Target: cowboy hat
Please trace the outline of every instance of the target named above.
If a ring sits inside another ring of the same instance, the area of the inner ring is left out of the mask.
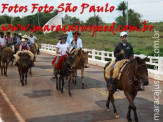
[[[21,42],[25,42],[27,40],[23,39],[22,38]]]
[[[72,34],[74,35],[82,35],[77,31]]]
[[[67,30],[64,34],[68,35],[69,33]]]
[[[21,37],[27,39],[28,37],[29,36],[25,35]]]

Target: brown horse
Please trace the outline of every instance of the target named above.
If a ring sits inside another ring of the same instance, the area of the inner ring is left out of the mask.
[[[148,73],[146,63],[145,64],[146,58],[142,59],[138,57],[136,57],[136,58],[128,62],[124,69],[123,70],[120,80],[115,79],[114,81],[115,87],[114,85],[115,89],[114,91],[109,91],[108,98],[106,105],[106,110],[109,111],[109,105],[111,100],[113,106],[115,118],[117,118],[119,117],[119,113],[118,115],[116,108],[114,104],[114,99],[113,95],[116,91],[118,89],[124,91],[124,93],[129,103],[127,117],[128,121],[132,121],[130,114],[132,109],[134,113],[134,116],[136,122],[138,121],[138,119],[136,109],[136,107],[133,102],[137,94],[138,90],[139,89],[140,89],[141,82],[142,80],[143,84],[147,84],[149,83],[148,78]],[[104,77],[108,88],[110,87],[109,82],[109,78],[108,80],[105,76],[105,70],[104,73]]]
[[[68,57],[67,55],[65,59],[61,64],[61,65],[60,69],[55,69],[55,73],[54,75],[56,79],[56,89],[61,91],[61,93],[63,93],[64,79],[64,77],[69,77],[68,90],[69,96],[71,96],[71,92],[70,90],[72,82],[72,79],[74,75],[74,73],[72,69],[72,65],[74,62],[74,56],[72,54],[68,54]],[[58,74],[59,76],[59,84],[58,81]]]
[[[75,68],[75,71],[77,75],[77,70],[79,70],[80,68],[81,72],[82,83],[82,87],[84,90],[84,70],[85,64],[88,64],[88,53],[90,52],[86,52],[80,48],[79,50],[76,50],[71,53],[75,55],[75,64],[74,62],[73,68]],[[75,78],[75,85],[76,83],[76,76]]]
[[[22,86],[27,85],[27,76],[29,70],[30,72],[29,71],[30,75],[32,75],[31,68],[31,63],[30,58],[31,58],[29,54],[27,53],[19,53],[18,55],[20,58],[18,64],[18,70],[20,78],[20,82],[22,83]]]
[[[34,42],[32,45],[31,43],[30,50],[34,55],[34,61],[36,61],[36,55],[37,51],[36,44]]]
[[[7,76],[7,72],[8,64],[13,61],[14,57],[14,55],[13,57],[14,53],[13,50],[9,47],[5,47],[1,50],[0,55],[1,59],[0,57],[1,71],[1,75],[3,75]]]

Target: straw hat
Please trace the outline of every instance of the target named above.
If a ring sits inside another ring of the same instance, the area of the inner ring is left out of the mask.
[[[25,35],[21,37],[27,39],[28,37],[29,36]]]
[[[21,36],[23,34],[19,33],[18,35]]]
[[[68,36],[69,32],[67,31],[63,34],[67,34]]]
[[[22,38],[21,42],[25,42],[27,40],[23,39]]]

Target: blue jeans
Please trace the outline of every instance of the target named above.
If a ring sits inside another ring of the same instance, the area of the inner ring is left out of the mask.
[[[110,79],[109,81],[111,86],[115,85],[113,83],[113,79],[111,74]],[[115,62],[111,68],[110,73],[112,71],[115,66],[117,62]]]

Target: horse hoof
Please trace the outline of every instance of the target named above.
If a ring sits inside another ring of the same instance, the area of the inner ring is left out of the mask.
[[[109,108],[106,108],[106,111],[109,112],[110,111]]]
[[[114,114],[115,118],[119,118],[120,117],[118,113],[117,112]]]
[[[135,119],[135,122],[138,122],[138,119]]]
[[[69,93],[69,97],[72,97],[72,95],[73,94]]]

